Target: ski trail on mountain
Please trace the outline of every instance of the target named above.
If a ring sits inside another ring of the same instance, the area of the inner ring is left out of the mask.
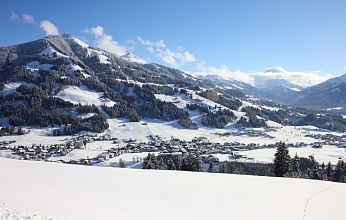
[[[307,208],[308,208],[309,201],[322,193],[323,193],[333,188],[339,184],[336,184],[332,185],[332,186],[325,189],[321,191],[317,192],[308,198],[305,204],[304,211],[303,215],[302,220],[305,220]]]
[[[99,109],[101,113],[105,116],[107,120],[110,119],[112,119],[109,114],[105,111],[104,110],[101,106],[98,106]]]

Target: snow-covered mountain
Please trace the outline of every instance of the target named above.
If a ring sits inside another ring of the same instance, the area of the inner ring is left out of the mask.
[[[260,93],[262,96],[275,102],[287,104],[292,102],[298,95],[303,89],[303,88],[288,81],[283,79],[272,79],[263,82],[255,86],[260,90]]]
[[[197,77],[200,79],[209,81],[213,83],[217,86],[221,88],[230,89],[238,92],[243,97],[247,97],[245,96],[260,98],[259,94],[259,90],[255,87],[247,83],[242,82],[234,79],[226,78],[216,75],[207,75],[203,76],[201,75]]]
[[[180,91],[187,95],[187,90],[199,91],[201,87],[216,87],[209,82],[198,79],[179,70],[170,68],[157,64],[144,63],[141,59],[131,53],[121,57],[101,49],[92,47],[73,36],[66,34],[60,35],[50,36],[34,41],[8,47],[0,47],[0,90],[4,98],[0,106],[1,110],[6,113],[2,116],[8,119],[10,124],[15,126],[26,125],[35,125],[46,126],[51,123],[60,125],[64,124],[75,132],[86,130],[96,132],[102,131],[108,127],[107,118],[127,117],[132,121],[140,121],[143,117],[167,120],[176,120],[186,118],[188,123],[192,123],[185,111],[172,103],[158,100],[154,94],[174,94]],[[93,117],[84,118],[81,122],[78,118],[81,113],[93,113]],[[79,107],[72,106],[75,104],[79,105]],[[17,108],[22,110],[12,111]],[[34,94],[32,90],[38,90]],[[153,108],[157,111],[149,111]],[[87,106],[93,104],[92,108]],[[33,104],[38,100],[38,104]],[[77,89],[80,93],[76,94]]]
[[[227,79],[213,75],[209,75],[197,78],[180,70],[153,63],[148,63],[133,54],[119,56],[98,48],[94,48],[75,37],[67,34],[50,36],[34,41],[8,47],[0,47],[0,90],[3,97],[0,107],[6,122],[14,126],[37,126],[60,125],[60,132],[75,133],[82,131],[102,132],[110,126],[108,122],[110,118],[126,118],[131,121],[138,122],[146,118],[163,120],[168,121],[175,120],[184,128],[192,128],[205,127],[222,128],[236,126],[240,123],[246,126],[262,127],[273,120],[277,123],[291,123],[300,124],[305,123],[303,118],[295,118],[286,113],[280,113],[264,111],[266,104],[275,109],[279,106],[272,102],[264,102],[269,100],[279,103],[288,104],[293,103],[300,94],[299,100],[303,107],[308,105],[301,101],[305,90],[284,80],[274,80],[263,82],[256,87],[233,79]],[[331,94],[342,94],[343,89],[341,85],[331,81],[324,84],[335,86],[327,91]],[[217,113],[218,109],[228,110],[227,116]],[[319,122],[318,126],[326,126],[325,121]],[[181,100],[182,93],[187,100]],[[330,106],[335,107],[331,103],[325,102]]]
[[[338,77],[330,79],[324,82],[314,86],[304,89],[299,95],[295,101],[293,105],[312,108],[342,108],[346,107],[346,74],[345,74]]]

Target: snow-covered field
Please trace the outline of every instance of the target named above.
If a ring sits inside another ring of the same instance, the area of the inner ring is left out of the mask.
[[[346,201],[346,184],[299,179],[232,175],[175,171],[142,170],[83,166],[15,160],[0,158],[0,219],[7,219],[169,219],[276,219],[306,219],[344,219],[344,205]]]

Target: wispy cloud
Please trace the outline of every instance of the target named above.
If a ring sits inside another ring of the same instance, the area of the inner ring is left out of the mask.
[[[26,13],[22,14],[22,16],[21,17],[15,13],[13,12],[11,12],[9,18],[9,19],[13,21],[18,20],[20,20],[24,22],[24,23],[31,24],[35,24],[35,21],[33,16]]]
[[[35,24],[35,21],[32,15],[27,14],[23,14],[22,17],[23,22],[30,24]]]
[[[143,39],[139,36],[137,36],[137,39],[144,45],[150,46],[151,47],[162,48],[166,48],[166,45],[165,45],[163,40],[162,39],[158,41],[154,41],[146,40]]]
[[[114,53],[118,55],[123,55],[127,53],[128,52],[132,51],[132,49],[131,47],[127,47],[123,45],[120,45],[117,41],[113,40],[113,38],[112,36],[105,33],[104,34],[104,29],[102,26],[98,26],[96,27],[84,30],[84,32],[91,34],[95,37],[95,46],[108,51]]]
[[[12,12],[11,13],[9,17],[10,20],[19,20],[20,19],[18,15],[16,13]]]
[[[40,28],[44,31],[45,31],[46,36],[47,35],[57,35],[59,34],[59,30],[58,29],[54,24],[47,20],[44,20],[40,22]]]
[[[176,68],[181,66],[187,63],[195,62],[196,60],[195,56],[188,51],[184,48],[180,46],[179,45],[175,51],[174,51],[168,48],[167,47],[162,39],[158,41],[155,41],[145,40],[139,36],[137,36],[137,40],[141,43],[146,46],[148,51],[153,54],[167,64],[168,64]]]

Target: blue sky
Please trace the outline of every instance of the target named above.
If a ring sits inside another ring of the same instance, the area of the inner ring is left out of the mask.
[[[42,38],[47,34],[68,33],[78,37],[93,46],[97,46],[121,54],[131,52],[150,62],[154,62],[184,70],[196,74],[216,74],[237,79],[254,84],[264,79],[283,78],[303,86],[309,86],[346,72],[346,12],[346,1],[302,0],[264,0],[260,1],[242,0],[237,1],[229,0],[184,0],[145,0],[84,1],[10,0],[0,0],[0,29],[0,46],[13,45]]]

